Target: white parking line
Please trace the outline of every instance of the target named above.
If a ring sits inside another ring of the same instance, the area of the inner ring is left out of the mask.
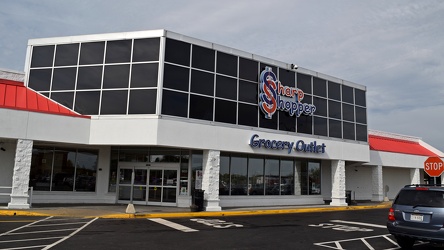
[[[52,244],[49,245],[42,249],[42,250],[46,250],[49,249],[54,246],[68,239],[85,228],[85,227],[89,225],[93,222],[99,218],[97,217],[95,218],[73,232],[69,235]]]
[[[17,231],[21,229],[35,224],[49,219],[53,217],[51,216],[52,217],[47,217],[41,220],[35,221],[29,224],[27,224],[23,226],[19,227],[4,233],[0,234],[0,237],[6,235],[10,234],[11,233]]]
[[[337,220],[332,220],[329,222],[341,223],[350,224],[366,226],[380,228],[386,228],[386,226],[374,224],[367,223],[355,222],[351,221]]]
[[[153,219],[148,219],[150,220],[157,223],[170,227],[174,229],[179,230],[185,232],[194,232],[199,231],[176,223],[159,218],[155,218]]]

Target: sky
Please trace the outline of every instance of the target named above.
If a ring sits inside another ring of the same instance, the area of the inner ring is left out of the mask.
[[[51,37],[160,29],[167,30],[273,59],[356,83],[367,87],[367,112],[368,128],[403,135],[418,137],[439,150],[444,151],[444,134],[442,130],[444,119],[444,1],[423,0],[419,1],[402,0],[368,1],[344,0],[276,0],[272,1],[258,0],[227,0],[223,1],[195,0],[182,1],[176,0],[81,0],[71,1],[49,0],[0,0],[0,68],[18,71],[24,71],[27,43],[29,39]]]

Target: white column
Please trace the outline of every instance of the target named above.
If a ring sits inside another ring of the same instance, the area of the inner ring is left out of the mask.
[[[221,211],[219,195],[219,185],[220,163],[220,151],[212,150],[203,150],[203,163],[202,190],[204,190],[204,201],[205,211]]]
[[[28,201],[29,194],[28,196],[29,179],[31,164],[32,155],[33,141],[31,140],[26,140],[18,139],[17,143],[14,166],[12,186],[11,199],[10,203],[8,203],[8,209],[27,209],[31,207]]]
[[[346,179],[345,171],[345,161],[341,160],[332,160],[331,162],[332,180],[332,202],[329,204],[332,206],[347,206],[345,194],[345,177]]]
[[[411,183],[409,184],[420,184],[421,182],[420,173],[420,169],[416,168],[414,169],[410,169],[410,175]]]
[[[372,201],[383,201],[384,199],[384,195],[383,176],[383,169],[381,165],[377,165],[379,166],[372,166]]]

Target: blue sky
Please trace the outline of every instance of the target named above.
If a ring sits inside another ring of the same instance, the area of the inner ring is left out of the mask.
[[[85,0],[70,1],[50,0],[0,0],[0,68],[23,71],[28,39],[49,37],[159,29],[164,29],[289,63],[294,63],[302,67],[367,86],[368,128],[418,137],[444,152],[444,134],[442,130],[444,119],[444,1],[425,0],[421,1],[396,0],[392,1],[317,0],[267,1],[258,0],[254,1],[233,0],[219,1],[197,0],[186,1]]]

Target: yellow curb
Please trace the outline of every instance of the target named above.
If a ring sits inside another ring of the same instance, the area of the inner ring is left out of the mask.
[[[122,213],[116,214],[108,214],[93,216],[81,216],[79,217],[90,218],[119,219],[146,218],[166,218],[189,217],[213,217],[236,216],[259,215],[279,214],[302,213],[328,212],[337,211],[357,210],[390,208],[392,202],[388,202],[377,205],[348,206],[330,207],[313,207],[305,208],[283,209],[271,209],[253,210],[231,211],[221,211],[183,212],[155,213],[126,214]],[[75,217],[75,214],[61,214],[54,210],[54,212],[37,212],[18,210],[0,210],[0,216],[52,216],[71,217]]]

